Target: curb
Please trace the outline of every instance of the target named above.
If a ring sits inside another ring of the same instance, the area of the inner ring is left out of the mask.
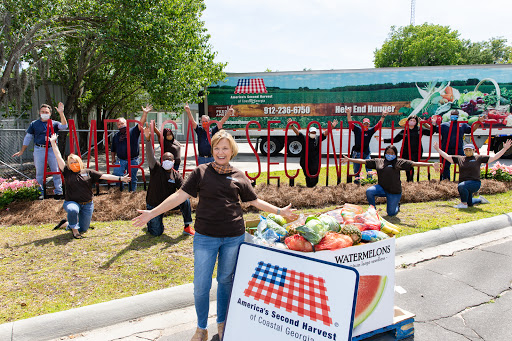
[[[29,340],[49,340],[106,327],[135,319],[166,312],[194,305],[193,292],[193,283],[183,285],[143,294],[78,308],[16,321],[0,325],[0,340],[22,341]],[[419,251],[428,248],[512,226],[512,212],[472,222],[455,225],[413,235],[401,237],[396,240],[395,256]],[[211,300],[216,300],[216,281],[212,281]]]

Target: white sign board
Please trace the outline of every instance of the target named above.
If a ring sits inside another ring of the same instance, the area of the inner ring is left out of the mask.
[[[284,251],[251,244],[243,243],[240,248],[234,278],[233,286],[229,304],[223,340],[227,341],[296,340],[312,341],[325,340],[351,340],[359,276],[356,269],[323,261]]]
[[[393,324],[394,306],[395,249],[395,238],[389,238],[377,242],[354,246],[331,251],[329,250],[307,253],[288,250],[290,252],[333,263],[356,268],[359,274],[358,300],[356,307],[353,336],[360,335]]]

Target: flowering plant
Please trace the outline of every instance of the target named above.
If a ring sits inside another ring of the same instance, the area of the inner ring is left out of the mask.
[[[8,179],[0,178],[0,209],[5,207],[12,202],[16,200],[36,200],[39,196],[39,191],[40,187],[36,180],[32,179],[24,181],[20,181],[15,178]]]
[[[373,176],[370,178],[364,178],[360,176],[359,177],[355,177],[355,180],[359,180],[360,185],[372,184],[376,184],[377,182],[377,177],[376,179],[377,173],[376,171],[368,171],[367,174],[369,176]]]
[[[509,182],[512,181],[512,166],[507,166],[502,164],[498,162],[496,162],[493,167],[489,167],[487,173],[486,175],[486,173],[485,166],[482,166],[480,172],[481,176],[480,177],[484,179],[492,179],[505,182]]]

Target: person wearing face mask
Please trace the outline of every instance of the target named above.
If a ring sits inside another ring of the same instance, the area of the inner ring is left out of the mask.
[[[108,174],[104,174],[90,169],[86,169],[80,157],[74,154],[70,154],[65,162],[61,155],[56,143],[57,135],[53,134],[50,138],[50,142],[58,164],[58,167],[63,174],[65,187],[65,198],[63,207],[67,214],[67,222],[63,222],[59,223],[58,227],[64,227],[70,229],[75,239],[82,239],[82,233],[86,232],[89,228],[94,208],[92,186],[100,180],[121,181],[128,183],[131,179],[128,175],[121,177]]]
[[[183,177],[174,169],[175,160],[173,154],[167,151],[162,156],[162,163],[158,162],[155,158],[153,146],[150,138],[151,130],[147,125],[144,129],[146,148],[146,154],[150,171],[150,180],[146,197],[146,206],[147,210],[151,210],[159,205],[168,197],[180,189],[183,183]],[[184,223],[183,234],[194,235],[195,231],[190,225],[192,222],[190,200],[186,199],[179,207],[183,217]],[[151,219],[147,224],[148,233],[155,236],[159,236],[164,232],[163,217],[163,213]]]
[[[13,155],[13,157],[22,156],[25,151],[32,140],[34,140],[34,150],[33,154],[34,158],[34,163],[36,170],[36,179],[40,186],[41,200],[43,197],[43,183],[46,148],[47,121],[51,118],[52,108],[50,105],[42,104],[39,111],[40,119],[31,122],[26,132],[26,133],[21,150]],[[64,104],[60,101],[57,108],[60,118],[60,122],[52,121],[53,130],[56,135],[59,131],[68,127],[64,112]],[[53,175],[54,190],[55,198],[62,196],[62,181],[59,174]],[[48,149],[48,155],[47,162],[52,172],[58,172],[58,165],[52,149]]]
[[[476,204],[486,204],[490,202],[483,197],[473,198],[473,194],[477,192],[481,187],[480,172],[481,165],[491,162],[497,161],[512,145],[512,140],[508,139],[504,144],[504,147],[497,153],[493,156],[475,154],[475,148],[473,144],[466,144],[463,146],[464,156],[454,155],[450,155],[444,152],[439,146],[437,142],[434,142],[433,147],[439,152],[440,156],[446,160],[451,164],[457,164],[459,167],[459,179],[458,190],[460,197],[460,203],[454,206],[454,208],[463,209],[474,206]]]
[[[170,152],[174,157],[174,168],[177,172],[181,163],[181,146],[180,142],[176,140],[174,134],[171,129],[167,128],[163,128],[163,148],[164,152]],[[162,133],[158,130],[156,125],[154,129],[159,140]]]
[[[348,158],[346,155],[342,160],[366,165],[371,168],[376,169],[378,178],[378,184],[370,187],[366,190],[366,194],[369,205],[375,206],[375,201],[376,197],[386,197],[387,211],[388,216],[395,216],[400,210],[400,201],[402,194],[402,190],[400,176],[400,170],[408,171],[413,167],[435,167],[437,172],[439,169],[439,163],[414,162],[397,157],[398,153],[396,147],[392,145],[385,147],[384,158],[373,159],[369,160]]]
[[[450,114],[450,122],[445,122],[440,125],[440,127],[435,126],[435,121],[433,121],[435,133],[440,133],[441,137],[441,149],[450,155],[464,155],[463,150],[464,140],[463,142],[464,134],[470,134],[474,132],[478,125],[483,126],[485,116],[480,116],[477,124],[472,127],[466,123],[457,123],[459,117],[459,113],[457,109],[453,109]],[[450,169],[451,163],[444,162],[443,169],[441,176],[441,180],[450,179]],[[457,135],[457,125],[460,127]],[[450,138],[448,142],[448,135],[450,135]],[[452,128],[450,133],[450,127]],[[455,149],[457,144],[457,150]]]
[[[359,125],[354,125],[352,130],[354,134],[354,144],[351,150],[351,157],[354,158],[371,159],[371,153],[369,145],[370,145],[371,139],[375,132],[379,129],[388,113],[386,110],[384,110],[378,123],[374,126],[370,128],[370,121],[368,118],[364,118],[362,122],[363,126],[363,130]],[[354,162],[353,166],[353,170],[354,174],[358,174],[360,171],[360,165]],[[346,111],[348,122],[352,121],[352,117],[351,115],[352,109],[348,108]],[[367,174],[367,178],[373,178],[368,172],[373,170],[367,166],[365,166]],[[363,153],[361,156],[361,143],[363,146]],[[360,180],[355,180],[354,183],[358,184]]]
[[[383,139],[383,143],[390,143],[392,140],[394,144],[403,140],[401,151],[402,158],[413,161],[419,161],[423,152],[423,148],[420,139],[420,135],[419,118],[415,115],[410,115],[406,122],[407,128],[400,131],[393,139]],[[406,171],[407,181],[412,183],[414,176],[414,168],[412,168],[408,171]],[[421,136],[430,136],[430,129],[421,128]],[[408,148],[410,143],[410,149]]]
[[[219,339],[222,339],[228,303],[233,283],[233,276],[239,247],[244,240],[245,227],[241,202],[246,202],[260,210],[281,215],[290,221],[298,219],[291,208],[291,204],[282,208],[277,207],[265,201],[258,199],[250,181],[242,171],[235,168],[228,163],[238,154],[238,147],[232,136],[222,129],[212,137],[211,143],[214,162],[197,166],[187,178],[181,188],[152,210],[137,210],[141,214],[132,220],[134,226],[141,227],[154,218],[175,207],[191,197],[199,197],[196,213],[195,230],[193,245],[194,257],[194,296],[197,319],[197,329],[191,341],[209,341],[207,326],[210,305],[209,298],[213,272],[218,258],[217,273],[217,323]]]
[[[198,163],[199,165],[215,161],[211,153],[211,146],[209,141],[208,136],[212,137],[220,130],[221,130],[225,122],[234,114],[234,110],[232,106],[229,107],[226,113],[219,122],[216,126],[208,126],[210,118],[206,115],[202,115],[200,125],[196,122],[187,103],[184,108],[187,114],[190,123],[191,121],[192,127],[195,131],[197,136],[198,152]]]
[[[117,128],[120,130],[112,137],[111,152],[111,164],[118,165],[120,166],[113,169],[113,175],[120,176],[128,172],[128,161],[132,165],[139,165],[139,143],[140,134],[147,119],[147,114],[153,109],[152,105],[147,105],[146,108],[142,107],[143,114],[139,124],[128,129],[126,119],[122,117],[117,119]],[[129,190],[132,192],[136,192],[137,182],[137,176],[138,168],[134,167],[131,170],[131,181]],[[128,158],[127,137],[128,131],[130,135],[130,155]],[[122,190],[124,184],[120,184]]]
[[[316,127],[310,127],[307,139],[300,131],[299,131],[295,125],[291,125],[292,130],[294,131],[303,147],[300,156],[300,163],[306,182],[306,187],[314,187],[318,182],[318,176],[310,177],[307,175],[306,168],[306,161],[307,163],[309,172],[312,176],[317,173],[319,169],[320,163],[319,156],[320,158],[320,147],[322,142],[327,136],[328,131],[325,129],[322,134],[318,134],[318,131]],[[332,127],[335,128],[338,122],[336,119],[332,123]],[[306,160],[306,142],[308,146],[308,155]],[[289,118],[287,123],[291,122],[291,118]]]

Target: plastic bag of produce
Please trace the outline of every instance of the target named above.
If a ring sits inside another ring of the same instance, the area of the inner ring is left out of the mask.
[[[283,216],[271,213],[267,215],[267,219],[269,219],[275,222],[281,226],[283,226],[288,223],[287,222],[285,218]]]
[[[305,225],[300,226],[294,229],[310,242],[314,245],[318,244],[323,237],[324,237],[328,230],[328,226],[324,224],[321,220],[314,216],[311,216],[306,219]]]
[[[336,219],[332,216],[327,214],[322,214],[317,218],[320,220],[326,225],[327,225],[329,230],[335,232],[339,232],[340,230],[340,225]]]
[[[267,229],[271,229],[277,233],[283,236],[285,236],[287,233],[286,228],[280,225],[273,220],[271,219],[267,219],[264,217],[260,216],[260,223],[261,225],[263,220],[267,226],[263,228],[262,231],[263,232]]]
[[[356,213],[351,211],[346,211],[345,213],[343,210],[341,214],[344,222],[345,223],[353,223],[356,215]]]
[[[334,250],[343,248],[348,247],[353,245],[353,241],[351,237],[346,235],[340,234],[330,231],[329,231],[319,243],[314,247],[316,251],[325,250]]]
[[[362,235],[362,241],[367,242],[374,242],[388,238],[389,238],[389,236],[383,232],[374,230],[366,230],[361,233]]]
[[[370,205],[370,208],[365,212],[361,214],[356,215],[354,218],[354,223],[358,223],[363,225],[363,231],[366,230],[380,230],[381,226],[381,223],[380,218],[377,213],[374,207]]]
[[[342,210],[342,216],[344,212],[352,212],[356,214],[360,214],[364,212],[364,210],[361,206],[348,203],[345,203],[342,207],[341,212]]]
[[[343,224],[344,221],[342,215],[342,208],[338,208],[338,209],[333,210],[323,213],[326,215],[332,216],[332,217],[336,219],[336,220],[339,224]]]
[[[286,238],[285,241],[286,246],[291,250],[306,252],[313,252],[313,245],[302,236],[298,234],[294,235]]]

